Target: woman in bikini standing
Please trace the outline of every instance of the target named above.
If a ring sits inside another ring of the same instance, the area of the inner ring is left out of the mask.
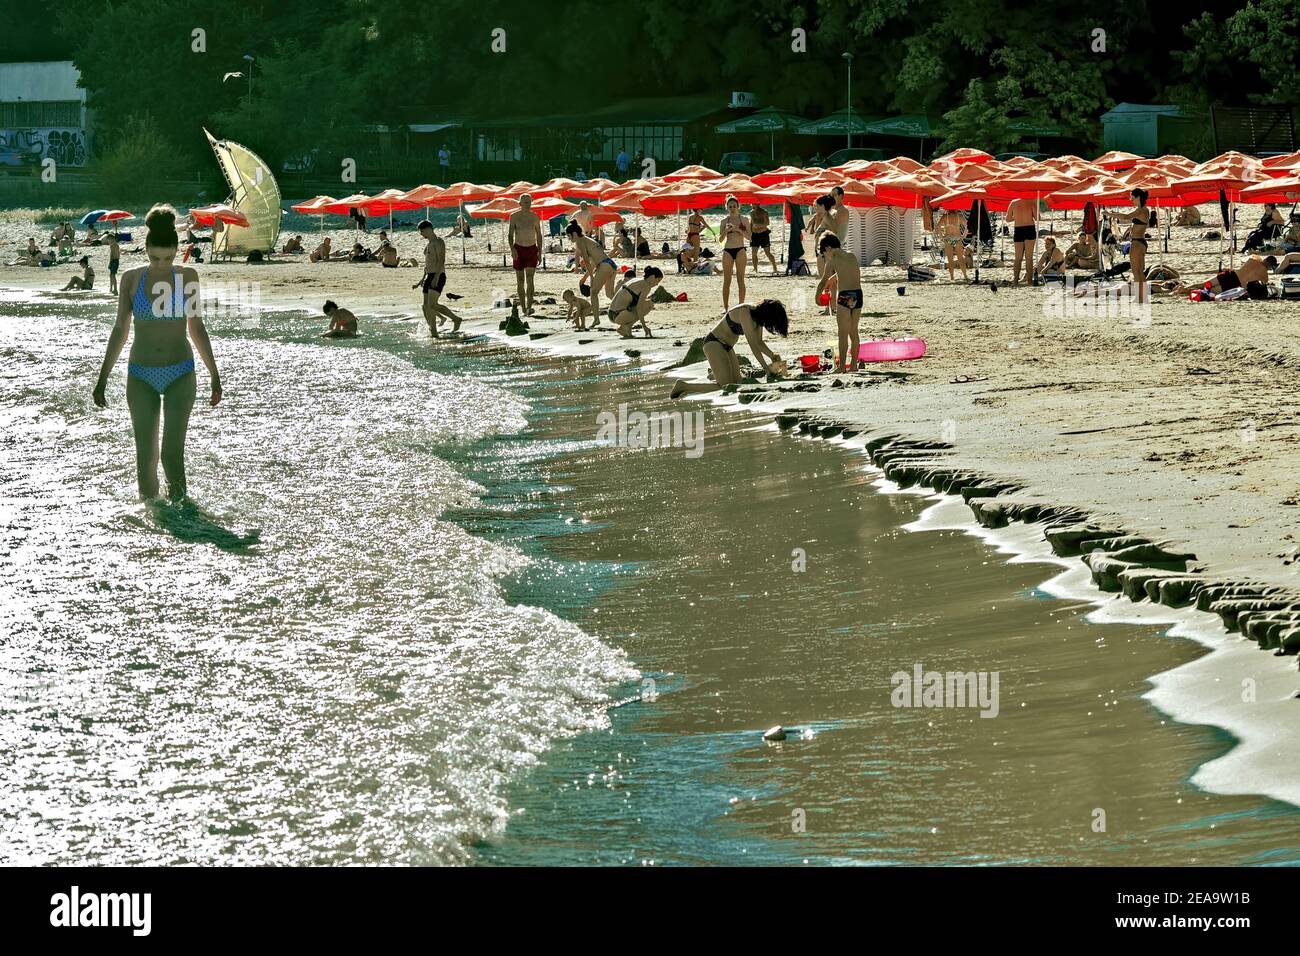
[[[727,312],[722,319],[704,339],[703,350],[713,374],[714,383],[687,383],[681,380],[675,384],[670,397],[676,399],[684,395],[710,392],[741,381],[742,374],[735,348],[741,336],[745,337],[756,360],[764,372],[773,372],[772,363],[781,361],[780,356],[767,346],[763,338],[764,330],[785,337],[788,332],[788,318],[783,304],[779,300],[767,299],[755,305],[742,303]]]
[[[186,497],[184,450],[188,422],[196,395],[195,365],[191,339],[209,373],[212,407],[221,401],[222,389],[209,338],[199,313],[198,277],[194,268],[174,268],[179,242],[175,227],[176,211],[169,205],[155,205],[146,216],[148,266],[129,270],[121,277],[117,317],[92,397],[98,407],[107,407],[105,392],[108,379],[134,325],[134,334],[129,359],[126,395],[135,437],[139,494],[146,500],[159,494],[157,471],[160,458],[167,480],[169,498],[176,500]],[[162,420],[161,452],[159,442],[160,416]]]
[[[1135,187],[1130,194],[1135,203],[1135,208],[1117,213],[1112,213],[1109,217],[1116,226],[1122,223],[1130,225],[1130,261],[1132,274],[1138,283],[1138,303],[1146,302],[1146,288],[1145,255],[1148,243],[1145,235],[1147,228],[1155,224],[1154,212],[1147,206],[1148,191]]]
[[[745,294],[746,243],[750,233],[749,220],[741,214],[738,200],[733,196],[728,196],[726,200],[727,214],[720,223],[719,234],[723,244],[722,256],[723,276],[722,298],[724,310],[728,309],[732,275],[734,270],[737,282],[738,297],[744,302]]]
[[[706,222],[699,209],[692,211],[687,221],[687,240],[694,248],[693,258],[698,258],[702,250],[701,233],[706,226]]]

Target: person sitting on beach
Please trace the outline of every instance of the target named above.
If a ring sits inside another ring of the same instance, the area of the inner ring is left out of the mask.
[[[950,281],[955,281],[955,267],[959,267],[963,276],[963,281],[968,281],[966,258],[963,254],[964,249],[963,242],[967,234],[966,219],[959,210],[947,210],[938,219],[935,230],[936,241],[941,245],[949,275]]]
[[[105,243],[108,247],[109,258],[108,269],[110,280],[110,294],[117,294],[118,289],[117,282],[117,275],[120,265],[120,245],[116,231],[106,232]]]
[[[595,241],[585,235],[579,222],[575,221],[570,223],[565,232],[573,244],[578,261],[584,265],[584,271],[579,281],[580,287],[588,286],[590,290],[590,300],[594,311],[592,328],[598,327],[600,311],[600,294],[603,289],[609,295],[613,295],[617,267],[613,259],[607,257]]]
[[[749,215],[751,232],[750,237],[751,265],[754,275],[758,275],[759,263],[759,250],[763,251],[772,267],[773,274],[777,273],[777,265],[772,253],[771,248],[770,215],[760,204],[752,204]]]
[[[331,237],[325,236],[315,250],[309,255],[309,261],[315,263],[329,260],[332,254],[331,243]]]
[[[395,246],[389,240],[385,239],[381,242],[377,255],[378,260],[383,268],[397,268],[399,264],[399,257]]]
[[[327,300],[323,307],[324,314],[330,319],[330,327],[321,337],[342,338],[355,338],[358,334],[358,324],[356,316],[349,310],[338,306],[331,300]]]
[[[48,245],[53,246],[57,246],[64,235],[66,224],[60,222],[56,227],[51,234]]]
[[[1020,198],[1011,201],[1006,212],[1008,221],[1013,224],[1014,263],[1012,285],[1018,285],[1020,281],[1021,266],[1023,261],[1029,283],[1033,284],[1036,277],[1036,263],[1034,259],[1034,247],[1037,237],[1037,218],[1038,212],[1036,200]]]
[[[1222,271],[1199,286],[1180,284],[1172,290],[1175,294],[1182,294],[1194,291],[1203,290],[1217,296],[1224,292],[1238,287],[1247,288],[1253,283],[1259,283],[1266,286],[1270,270],[1277,267],[1279,261],[1273,256],[1262,258],[1257,255],[1246,257],[1237,268]]]
[[[595,311],[590,302],[578,296],[570,289],[565,289],[562,294],[562,298],[566,306],[566,319],[572,323],[576,330],[586,330],[586,319],[595,315]]]
[[[1201,225],[1202,221],[1199,211],[1196,206],[1186,206],[1181,209],[1175,220],[1174,224],[1181,227],[1196,227]]]
[[[286,241],[282,248],[282,254],[292,254],[304,252],[301,235],[297,235]]]
[[[653,337],[645,316],[655,307],[652,297],[653,290],[662,282],[663,274],[660,269],[651,266],[644,269],[643,277],[625,282],[618,287],[610,301],[607,316],[623,338],[631,338],[633,329],[639,324],[645,330],[645,338]]]
[[[1064,269],[1079,269],[1096,270],[1099,263],[1096,241],[1091,232],[1080,232],[1077,241],[1066,250],[1064,260]]]
[[[840,361],[835,365],[834,372],[853,372],[858,370],[859,336],[859,323],[863,300],[860,268],[857,256],[844,250],[837,236],[827,232],[821,239],[819,251],[826,264],[825,271],[816,288],[815,297],[818,301],[824,290],[835,280],[838,289],[835,306]]]
[[[635,252],[635,248],[626,228],[622,226],[618,226],[615,233],[613,254],[625,258],[632,258]]]
[[[652,258],[656,257],[652,252],[648,242],[644,237],[640,228],[636,228],[634,231],[635,251],[636,258]]]
[[[347,256],[349,262],[357,263],[371,261],[374,257],[373,253],[369,249],[362,246],[359,241],[356,241]]]
[[[1244,252],[1263,248],[1268,241],[1275,239],[1281,234],[1283,227],[1287,224],[1287,220],[1279,211],[1276,203],[1266,203],[1260,223],[1248,236],[1243,247]]]
[[[21,265],[39,266],[42,257],[42,253],[36,243],[34,238],[29,238],[27,248],[24,253],[8,263],[10,266]]]
[[[84,239],[81,240],[77,243],[84,246],[100,244],[101,235],[92,224],[88,229],[87,233]]]
[[[688,383],[680,380],[674,385],[670,397],[676,399],[685,395],[711,392],[740,382],[743,376],[735,348],[743,334],[760,368],[769,374],[780,368],[781,357],[769,348],[764,340],[764,330],[784,337],[788,334],[788,318],[783,304],[779,300],[766,299],[757,304],[742,303],[727,312],[719,323],[704,337],[703,350],[713,375],[713,383]]]
[[[61,256],[71,256],[74,250],[75,236],[75,232],[70,225],[65,224],[65,230],[58,242],[58,254]]]
[[[83,267],[83,276],[80,277],[76,276],[71,277],[68,283],[64,286],[62,291],[81,290],[89,290],[93,287],[94,275],[94,271],[90,264],[89,257],[84,256],[79,260],[79,264]]]
[[[1044,250],[1037,263],[1037,268],[1040,273],[1060,273],[1064,266],[1066,255],[1059,249],[1053,236],[1046,236],[1044,240]]]

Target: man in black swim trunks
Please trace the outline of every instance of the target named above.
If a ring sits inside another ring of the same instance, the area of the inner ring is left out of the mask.
[[[436,233],[430,220],[422,220],[418,226],[418,232],[426,241],[424,278],[416,284],[422,288],[422,311],[432,337],[438,338],[438,325],[442,318],[450,318],[453,322],[453,331],[458,331],[462,321],[460,317],[438,301],[446,283],[445,262],[445,243]]]
[[[1038,209],[1036,200],[1020,198],[1012,201],[1008,206],[1007,215],[1008,219],[1013,225],[1014,258],[1013,285],[1019,284],[1022,259],[1024,261],[1029,281],[1032,285],[1036,277],[1036,262],[1034,256],[1034,248],[1037,236],[1036,218]]]

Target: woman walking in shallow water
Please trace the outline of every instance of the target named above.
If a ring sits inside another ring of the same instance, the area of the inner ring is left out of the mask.
[[[175,501],[186,496],[184,449],[187,429],[197,387],[191,339],[209,373],[212,407],[221,402],[222,389],[209,338],[199,313],[198,279],[195,269],[174,267],[179,242],[175,228],[176,211],[169,205],[155,205],[146,216],[148,265],[127,271],[120,280],[118,311],[92,398],[99,407],[107,407],[105,392],[108,378],[125,345],[133,323],[134,333],[129,359],[126,395],[135,437],[139,494],[146,499],[159,496],[157,469],[160,459],[168,484],[168,496]]]

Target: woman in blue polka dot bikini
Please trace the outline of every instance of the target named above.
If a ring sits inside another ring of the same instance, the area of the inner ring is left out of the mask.
[[[128,363],[127,398],[135,436],[139,491],[142,498],[156,498],[159,492],[157,469],[160,459],[168,484],[168,497],[176,501],[186,496],[184,450],[188,421],[196,396],[195,364],[191,339],[210,375],[212,407],[218,405],[223,393],[209,338],[199,313],[198,276],[193,268],[173,266],[179,244],[175,227],[176,211],[169,205],[155,205],[146,216],[148,265],[127,271],[120,280],[118,313],[93,396],[96,405],[106,407],[105,391],[108,378],[125,345],[134,318],[134,337]],[[159,441],[160,417],[162,422],[161,447]]]

